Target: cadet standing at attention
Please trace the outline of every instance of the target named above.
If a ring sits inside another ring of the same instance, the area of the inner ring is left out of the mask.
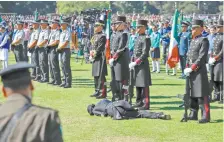
[[[185,67],[184,74],[187,76],[189,76],[189,80],[191,89],[190,95],[191,93],[190,100],[190,107],[191,111],[189,115],[189,120],[198,120],[198,113],[199,107],[201,110],[201,120],[199,120],[199,123],[206,123],[210,121],[210,108],[208,96],[210,95],[207,71],[206,66],[208,52],[209,46],[209,42],[207,38],[206,37],[202,37],[203,26],[203,22],[204,21],[195,19],[192,24],[192,39],[191,43],[187,56],[186,69]]]
[[[95,89],[95,93],[92,95],[90,96],[94,97],[99,98],[104,98],[106,97],[107,89],[105,83],[106,82],[107,68],[106,62],[105,51],[106,38],[105,34],[102,33],[103,27],[104,25],[102,20],[98,20],[95,24],[94,31],[94,33],[92,45],[93,49],[91,52],[90,57],[90,61],[92,61],[92,75],[94,78]]]
[[[60,52],[62,71],[64,79],[64,82],[59,86],[62,87],[67,88],[71,88],[72,78],[71,72],[70,59],[71,55],[70,48],[70,39],[71,35],[69,30],[67,28],[70,22],[70,20],[68,19],[62,19],[60,25],[61,23],[61,27],[62,31],[60,35],[59,45],[58,46],[57,51]]]
[[[189,25],[188,24],[188,23],[183,21],[181,24],[182,32],[179,33],[178,37],[180,41],[179,44],[178,49],[179,47],[179,51],[180,61],[182,74],[180,78],[185,79],[184,70],[186,66],[186,56],[188,49],[190,45],[190,39],[191,33],[187,31]]]
[[[112,71],[114,75],[112,78],[115,80],[116,87],[114,87],[116,91],[115,91],[114,95],[113,100],[121,100],[125,99],[127,102],[128,98],[128,91],[125,89],[123,88],[126,88],[129,78],[129,70],[128,66],[129,60],[129,51],[127,47],[128,36],[126,32],[124,32],[125,28],[126,17],[124,16],[118,16],[117,19],[114,24],[115,24],[116,37],[115,35],[113,38],[112,45],[111,47],[112,57],[109,61]]]
[[[23,23],[22,21],[18,21],[17,24],[17,28],[12,44],[11,42],[12,50],[14,51],[16,62],[18,62],[25,61],[24,52],[23,54],[24,38],[25,34],[23,28]]]
[[[135,43],[133,59],[129,65],[130,70],[134,69],[134,86],[136,86],[136,103],[135,107],[137,107],[140,109],[144,110],[148,110],[150,106],[149,90],[149,86],[151,86],[151,77],[148,58],[151,44],[151,40],[150,39],[145,33],[147,26],[147,20],[138,20],[137,26],[137,30],[136,31],[139,35],[136,40]]]
[[[39,28],[39,22],[41,21],[32,21],[31,24],[32,22],[33,31],[30,36],[30,38],[28,42],[28,52],[32,53],[31,54],[31,63],[35,65],[34,69],[33,67],[32,69],[31,78],[35,80],[40,80],[40,74],[39,61],[38,50],[37,45],[36,47],[39,36],[40,31]]]
[[[2,94],[6,97],[6,101],[0,107],[0,122],[1,126],[0,133],[0,141],[3,142],[63,142],[62,133],[58,111],[48,108],[46,108],[32,104],[32,96],[34,89],[31,79],[30,73],[28,69],[34,67],[34,66],[25,62],[21,62],[16,64],[8,66],[9,67],[0,71],[0,75],[2,79],[3,86],[2,90]]]
[[[39,82],[44,83],[44,82],[48,82],[49,80],[49,72],[48,63],[47,48],[48,36],[49,38],[47,26],[48,26],[48,21],[46,20],[41,20],[40,24],[41,26],[41,32],[40,32],[37,44],[39,57],[39,62],[41,74],[41,80],[39,80]]]
[[[60,85],[61,83],[61,78],[59,65],[59,61],[58,54],[59,54],[56,50],[58,46],[60,37],[60,32],[57,28],[59,24],[59,20],[55,20],[57,19],[50,21],[52,22],[51,27],[51,32],[49,36],[49,41],[48,45],[49,55],[50,71],[52,79],[50,83],[49,81],[49,84],[56,85]]]
[[[211,81],[214,81],[214,89],[215,87],[214,96],[215,94],[213,102],[214,101],[221,101],[218,103],[223,103],[223,21],[221,18],[218,22],[217,26],[216,24],[217,32],[214,38],[213,44],[213,48],[210,59],[209,58],[209,63],[211,66],[211,67],[213,74],[211,74],[213,80]]]

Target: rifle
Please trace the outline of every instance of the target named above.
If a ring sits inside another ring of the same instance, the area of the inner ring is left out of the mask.
[[[129,96],[130,100],[129,98],[129,103],[132,104],[132,99],[134,95],[134,91],[133,93],[134,87],[134,69],[130,69],[129,72],[130,79],[129,80],[129,89],[128,87]],[[134,57],[132,55],[131,60],[132,62]]]
[[[116,85],[115,75],[114,68],[115,67],[111,66],[111,80],[110,85],[111,89],[110,89],[112,93],[112,102],[116,101],[115,100],[115,94],[117,90]]]
[[[190,94],[191,89],[190,82],[190,78],[188,75],[186,78],[186,89],[185,87],[186,91],[185,89],[186,93],[186,95],[185,93],[183,100],[184,98],[184,107],[185,109],[184,116],[181,120],[181,122],[187,122],[188,120],[188,112],[187,112],[189,108],[189,104]]]
[[[213,72],[214,74],[214,67],[213,69],[214,65],[211,65],[210,74],[209,88],[210,90],[210,101],[212,101],[212,95],[214,84],[214,77]]]

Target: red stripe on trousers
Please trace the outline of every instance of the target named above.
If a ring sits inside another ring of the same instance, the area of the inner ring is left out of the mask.
[[[149,87],[145,87],[144,90],[145,88],[145,100],[147,107],[151,108],[149,106],[150,101],[149,96]]]
[[[102,96],[105,97],[106,93],[106,91],[104,85],[104,81],[102,81]]]
[[[208,96],[205,96],[204,99],[204,104],[206,115],[206,119],[209,120],[209,115],[210,111],[208,99]]]

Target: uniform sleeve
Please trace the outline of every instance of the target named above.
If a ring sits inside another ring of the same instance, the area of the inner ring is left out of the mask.
[[[214,57],[216,61],[217,60],[219,60],[222,56],[223,58],[223,39],[218,45],[221,50],[219,51],[221,52],[217,53],[219,54]]]
[[[9,35],[6,35],[3,40],[1,44],[0,43],[0,47],[4,46],[7,42],[9,39]]]
[[[58,113],[59,112],[54,111],[56,112],[51,113],[51,114],[48,120],[47,128],[46,132],[47,142],[63,142],[62,133],[61,125],[60,123],[60,119]]]
[[[55,36],[55,40],[60,40],[60,33],[61,32],[57,31]]]
[[[65,41],[70,41],[70,32],[66,32],[65,39]]]
[[[49,37],[48,32],[47,30],[45,33],[44,31],[44,40],[48,40],[48,35]]]
[[[115,60],[119,58],[119,57],[123,52],[125,49],[127,42],[128,38],[127,33],[123,33],[119,42],[118,49],[113,57]]]
[[[39,36],[39,32],[37,32],[36,34],[35,32],[34,39],[34,40],[38,40]]]
[[[199,55],[197,59],[192,66],[191,65],[192,70],[197,70],[197,68],[206,63],[207,57],[209,46],[209,42],[207,38],[203,38],[201,45],[201,47],[199,51]]]
[[[96,57],[100,56],[103,51],[104,53],[106,41],[106,37],[105,36],[101,36],[98,42],[97,43],[96,54],[95,58]]]
[[[18,34],[18,39],[23,39],[25,35],[24,31],[20,31]]]
[[[149,54],[149,50],[151,45],[151,41],[150,38],[146,38],[143,43],[142,53],[140,57],[136,60],[136,63],[139,64],[144,60],[148,58]]]

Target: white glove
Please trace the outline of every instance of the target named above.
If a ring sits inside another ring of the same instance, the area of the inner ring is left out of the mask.
[[[129,65],[129,69],[134,69],[135,65],[136,67],[136,62],[131,62]]]
[[[190,68],[185,68],[184,70],[184,74],[187,76],[191,75],[190,74],[193,70]]]
[[[112,68],[114,60],[112,57],[109,61],[109,64]]]
[[[92,63],[93,61],[93,57],[91,56],[89,56],[89,59]]]
[[[208,64],[213,65],[214,65],[215,61],[216,62],[215,58],[209,58]]]

